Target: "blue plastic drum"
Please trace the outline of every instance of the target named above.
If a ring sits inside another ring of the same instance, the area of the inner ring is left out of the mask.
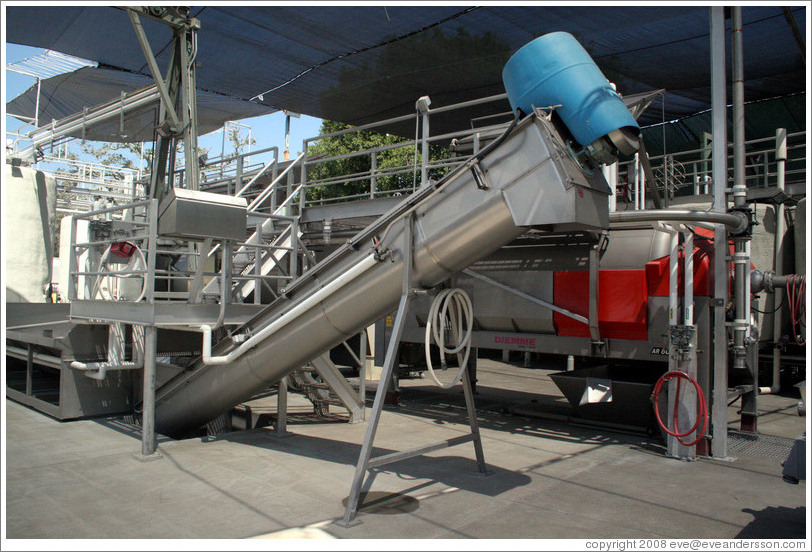
[[[624,127],[631,127],[637,135],[639,127],[619,96],[583,47],[571,34],[564,32],[554,32],[535,39],[518,50],[508,61],[503,69],[502,76],[510,104],[514,112],[518,107],[526,114],[532,113],[534,107],[563,106],[557,108],[557,112],[576,140],[583,146],[589,145],[599,138]]]

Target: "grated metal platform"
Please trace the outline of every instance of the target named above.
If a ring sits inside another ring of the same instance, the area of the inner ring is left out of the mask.
[[[728,432],[728,453],[732,455],[746,455],[751,456],[775,458],[783,460],[787,458],[794,443],[794,439],[783,437],[767,435],[732,432]]]

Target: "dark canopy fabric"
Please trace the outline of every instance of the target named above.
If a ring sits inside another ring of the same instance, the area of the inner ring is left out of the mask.
[[[43,80],[40,84],[39,118],[41,127],[50,122],[82,111],[84,107],[94,107],[120,97],[121,92],[131,92],[152,84],[154,80],[143,75],[101,68],[86,67],[76,71]],[[210,92],[201,92],[197,94],[198,117],[198,131],[201,136],[218,129],[227,121],[253,117],[273,112],[274,108]],[[122,132],[119,116],[84,130],[84,139],[113,142],[126,141],[149,141],[153,139],[158,102],[126,113],[124,121],[124,132]],[[34,86],[7,104],[7,112],[11,115],[33,116],[36,105],[37,90]],[[82,133],[78,132],[74,136],[82,138]]]
[[[664,105],[657,99],[639,121],[644,125],[694,114],[710,107],[709,8],[704,6],[491,6],[472,8],[460,6],[208,6],[192,8],[191,15],[200,19],[198,87],[270,107],[356,124],[414,112],[415,99],[428,94],[436,106],[504,92],[500,73],[509,56],[536,36],[555,31],[568,31],[577,37],[621,93],[630,94],[665,88]],[[143,74],[149,72],[125,11],[110,7],[12,6],[7,7],[7,41],[48,48],[100,62],[104,65]],[[795,94],[805,90],[805,63],[781,6],[743,6],[745,98],[749,101]],[[141,18],[161,68],[167,65],[171,35],[165,24]],[[446,124],[459,128],[461,120],[507,109],[507,104],[473,110]],[[806,7],[796,6],[790,11],[805,37]],[[432,122],[432,129],[444,130],[443,120]]]

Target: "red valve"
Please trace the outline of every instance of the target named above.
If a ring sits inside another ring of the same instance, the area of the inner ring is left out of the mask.
[[[130,258],[135,253],[136,247],[133,243],[125,241],[123,242],[115,242],[111,245],[110,250],[111,253],[120,258]]]

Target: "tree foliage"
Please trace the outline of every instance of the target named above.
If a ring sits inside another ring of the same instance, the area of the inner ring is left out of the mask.
[[[338,198],[369,195],[374,181],[376,193],[383,195],[399,192],[409,192],[420,183],[420,170],[422,155],[419,148],[411,145],[378,150],[374,154],[376,167],[373,174],[373,155],[370,151],[363,154],[319,162],[308,168],[307,181],[316,185],[307,190],[308,201],[330,200]],[[372,149],[393,146],[408,141],[403,137],[366,130],[362,130],[322,139],[308,149],[308,160],[316,161]],[[329,134],[353,128],[348,124],[327,120],[323,120],[319,134]],[[432,145],[430,149],[429,159],[448,157],[447,149]],[[445,169],[431,169],[429,178],[440,179]]]

